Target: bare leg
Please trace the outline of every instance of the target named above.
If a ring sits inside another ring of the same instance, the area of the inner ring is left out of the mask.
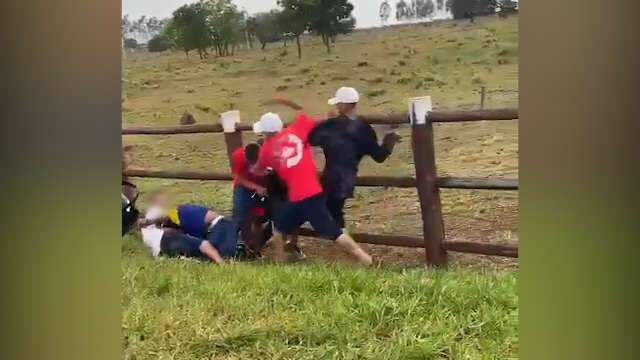
[[[285,251],[285,242],[283,234],[274,229],[273,235],[268,242],[273,247],[274,253],[274,259],[278,262],[282,262],[286,260]]]
[[[223,258],[220,255],[213,245],[207,241],[203,241],[201,245],[200,246],[200,251],[204,254],[209,258],[218,264],[223,264],[224,262]]]
[[[349,234],[344,231],[343,230],[343,234],[336,240],[336,244],[344,249],[345,251],[358,260],[358,262],[366,266],[372,265],[373,261],[370,255],[365,252],[353,239]]]
[[[306,257],[302,251],[298,244],[298,233],[297,231],[292,234],[288,236],[287,240],[286,245],[287,252],[289,252],[291,258],[297,261],[304,260]]]

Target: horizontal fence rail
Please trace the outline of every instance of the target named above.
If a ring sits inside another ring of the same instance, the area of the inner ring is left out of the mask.
[[[518,247],[514,244],[497,244],[473,242],[455,241],[445,241],[444,246],[446,250],[455,252],[507,257],[518,258]],[[377,235],[361,233],[349,233],[357,242],[377,245],[381,245],[414,248],[424,248],[424,239],[421,237],[398,235]],[[300,228],[299,233],[300,235],[309,237],[320,238],[316,232],[307,228]]]
[[[490,121],[513,120],[519,118],[519,114],[517,109],[489,109],[485,110],[436,112],[430,113],[430,120],[433,122],[446,123],[480,121]],[[130,127],[122,129],[122,135],[170,135],[185,134],[208,133],[222,133],[224,128],[219,124],[203,124],[199,125],[184,125],[161,127]],[[398,125],[409,124],[408,113],[393,113],[385,115],[362,115],[361,118],[370,124],[379,125]],[[236,126],[237,131],[252,131],[252,125],[241,123]]]
[[[518,179],[482,178],[439,177],[437,181],[438,187],[448,189],[466,189],[489,190],[518,190]],[[154,178],[184,180],[223,181],[233,181],[232,175],[228,173],[202,172],[192,171],[177,171],[145,169],[130,169],[123,174],[130,177],[145,178]],[[416,180],[412,177],[395,177],[373,176],[364,176],[357,179],[356,185],[363,187],[383,187],[412,188],[416,188]]]
[[[433,266],[442,266],[447,264],[447,251],[518,258],[518,244],[495,244],[479,242],[453,241],[446,241],[441,208],[440,189],[511,190],[519,190],[518,178],[454,177],[438,177],[435,166],[434,130],[433,123],[445,123],[512,120],[519,118],[518,109],[506,108],[466,111],[439,111],[429,112],[426,121],[417,120],[411,126],[411,141],[416,177],[361,176],[357,180],[356,185],[363,187],[381,187],[412,188],[417,190],[422,220],[422,234],[413,236],[401,235],[380,235],[359,233],[351,234],[355,240],[363,243],[424,249],[427,264]],[[155,127],[130,127],[122,129],[122,135],[164,135],[210,133],[223,133],[228,156],[230,160],[232,152],[243,146],[242,132],[252,131],[252,124],[240,123],[235,126],[235,131],[225,133],[221,124],[208,124]],[[122,174],[127,177],[206,181],[233,181],[233,176],[228,173],[131,168]],[[383,115],[362,115],[362,119],[372,125],[389,125],[396,127],[410,124],[408,113],[399,112]],[[300,235],[318,238],[315,232],[307,228],[301,228]],[[422,97],[411,101],[422,101]],[[410,102],[415,107],[416,102]]]

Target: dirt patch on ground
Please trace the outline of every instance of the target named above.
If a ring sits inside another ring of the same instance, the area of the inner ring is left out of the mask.
[[[500,208],[490,215],[481,219],[477,218],[461,217],[445,221],[446,234],[447,240],[456,241],[468,241],[492,243],[517,243],[517,208]],[[425,266],[425,254],[424,249],[363,244],[369,253],[384,266],[407,268]],[[517,259],[501,257],[449,252],[451,266],[471,267],[485,269],[517,269],[518,265]],[[312,238],[300,237],[300,243],[310,261],[343,262],[352,262],[351,258],[346,255],[338,248],[334,246],[331,242]]]

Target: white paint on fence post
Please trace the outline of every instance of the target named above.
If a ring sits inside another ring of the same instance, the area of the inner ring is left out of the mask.
[[[221,121],[223,128],[224,133],[232,133],[236,132],[236,126],[240,121],[240,112],[237,110],[233,110],[231,111],[225,112],[221,114]]]
[[[415,97],[409,99],[409,113],[410,121],[411,125],[419,125],[426,124],[426,120],[428,115],[432,110],[432,102],[430,96],[423,96],[421,97]]]

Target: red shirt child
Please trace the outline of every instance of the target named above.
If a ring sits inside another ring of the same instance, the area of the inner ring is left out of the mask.
[[[268,139],[261,148],[257,167],[262,169],[271,168],[277,173],[280,179],[284,182],[288,189],[289,201],[294,202],[301,201],[322,193],[322,189],[318,177],[312,150],[308,142],[309,133],[316,126],[316,122],[310,117],[304,113],[300,112],[293,123],[281,132]]]

